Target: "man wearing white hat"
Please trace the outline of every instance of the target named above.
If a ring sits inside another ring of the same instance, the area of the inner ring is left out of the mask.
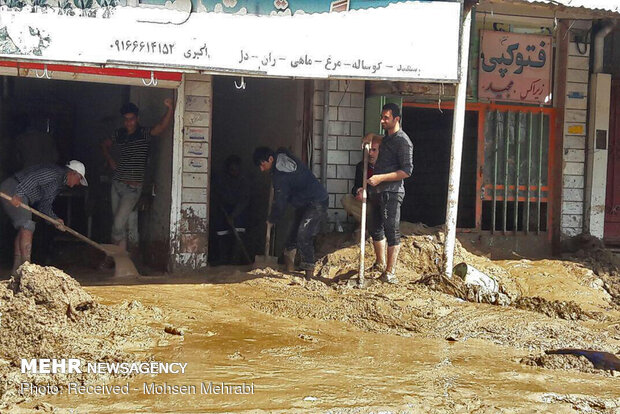
[[[64,167],[53,165],[36,165],[25,169],[4,180],[0,185],[0,191],[12,197],[11,201],[2,200],[2,204],[5,211],[18,231],[14,246],[14,260],[13,271],[23,263],[31,260],[32,241],[35,228],[35,224],[32,220],[32,212],[18,206],[22,203],[32,206],[56,220],[58,229],[64,232],[64,222],[53,211],[52,206],[56,197],[64,186],[73,187],[79,184],[87,186],[84,164],[76,160],[72,160]]]

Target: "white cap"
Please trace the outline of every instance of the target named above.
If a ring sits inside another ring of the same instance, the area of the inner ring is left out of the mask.
[[[86,181],[85,174],[85,167],[83,163],[79,161],[75,160],[72,160],[65,166],[72,170],[80,174],[81,176],[80,184],[84,186],[88,186],[87,179]]]

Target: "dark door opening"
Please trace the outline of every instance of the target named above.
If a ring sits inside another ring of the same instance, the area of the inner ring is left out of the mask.
[[[607,182],[606,193],[606,208],[604,228],[604,239],[607,244],[620,245],[620,79],[615,79],[612,83],[611,109],[608,158]]]
[[[300,105],[303,101],[303,82],[293,80],[251,78],[246,80],[246,89],[236,89],[234,77],[213,77],[213,100],[211,164],[211,186],[209,208],[210,213],[209,260],[210,264],[242,263],[241,251],[222,211],[222,204],[231,204],[226,199],[239,199],[238,195],[226,184],[231,181],[225,170],[225,161],[234,155],[240,159],[240,173],[247,184],[234,184],[249,187],[249,204],[239,223],[240,235],[251,259],[257,254],[263,255],[270,184],[270,175],[262,172],[253,164],[252,155],[257,146],[267,146],[274,150],[280,147],[286,147],[295,155],[301,158],[302,146],[300,122],[302,115]],[[275,239],[276,253],[281,252],[288,229],[289,217],[285,217],[276,227]]]
[[[38,155],[46,162],[64,165],[71,159],[77,159],[85,164],[89,188],[65,188],[54,201],[54,212],[74,229],[100,243],[109,243],[112,223],[111,200],[111,171],[105,165],[100,144],[102,140],[111,136],[114,130],[123,126],[119,110],[123,103],[132,100],[140,109],[140,123],[148,127],[157,123],[165,111],[163,100],[174,95],[172,90],[88,82],[6,77],[2,83],[0,145],[1,150],[0,182],[24,167],[27,160],[19,155],[23,151],[25,131],[30,131],[38,137],[42,134],[49,138],[49,146],[55,148],[54,156]],[[172,155],[172,133],[171,129],[152,141],[143,194],[149,194],[148,203],[142,203],[133,220],[138,231],[129,235],[134,244],[133,257],[150,270],[165,271],[168,263],[171,193]],[[71,265],[96,266],[100,253],[43,222],[38,222],[34,237],[32,260],[37,264],[53,265],[64,268]],[[8,265],[12,260],[14,229],[4,213],[0,208],[0,260]]]
[[[452,123],[454,111],[445,109],[441,112],[435,108],[424,108],[409,106],[403,106],[403,129],[412,139],[414,150],[414,168],[412,177],[405,181],[406,194],[401,211],[401,219],[410,222],[420,222],[430,226],[444,225],[445,220],[452,134]],[[458,211],[457,224],[458,228],[474,228],[476,224],[476,175],[477,167],[478,115],[477,111],[466,111]]]

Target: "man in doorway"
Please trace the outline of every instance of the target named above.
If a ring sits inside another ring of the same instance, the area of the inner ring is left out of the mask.
[[[35,224],[32,220],[32,212],[20,207],[20,203],[33,206],[56,221],[56,226],[59,230],[64,231],[64,222],[54,213],[52,206],[56,197],[64,186],[73,187],[79,184],[88,186],[85,176],[85,169],[84,164],[76,160],[72,160],[64,167],[53,165],[35,165],[20,171],[3,181],[0,185],[0,191],[12,197],[11,201],[2,199],[3,207],[18,232],[14,242],[14,257],[13,272],[24,262],[31,260],[32,241],[35,228]]]
[[[278,221],[284,213],[288,202],[295,208],[295,220],[292,225],[285,247],[284,256],[287,271],[294,271],[294,262],[297,250],[299,250],[301,258],[300,268],[305,272],[305,278],[308,280],[313,277],[315,264],[314,251],[314,238],[319,232],[321,220],[325,217],[328,204],[328,193],[304,163],[284,149],[280,149],[274,152],[269,147],[259,147],[254,151],[253,160],[262,172],[271,172],[274,195],[273,205],[267,222],[268,226]]]
[[[355,180],[350,194],[345,195],[341,200],[341,202],[346,212],[353,217],[359,224],[361,221],[362,195],[363,189],[363,174],[364,166],[362,159],[356,166]],[[371,177],[374,173],[374,168],[379,152],[379,148],[383,137],[378,135],[374,135],[370,146],[368,160],[367,179]],[[367,216],[369,216],[371,212],[367,211]],[[367,190],[373,189],[372,187],[368,187]]]
[[[151,138],[160,136],[171,124],[174,112],[172,99],[168,98],[163,101],[168,110],[159,123],[151,128],[144,127],[139,124],[139,110],[137,106],[130,102],[121,107],[120,112],[123,118],[124,127],[117,130],[112,137],[102,141],[102,149],[106,162],[113,171],[111,195],[113,217],[112,236],[112,243],[121,246],[123,250],[127,248],[127,241],[126,228],[129,217],[139,200],[141,195],[149,153]],[[119,148],[119,161],[114,160],[110,153],[111,146],[116,144]]]
[[[237,244],[232,228],[233,225],[243,244],[248,221],[248,208],[250,201],[250,186],[246,178],[242,173],[240,156],[231,155],[225,159],[223,172],[215,176],[213,180],[212,204],[216,206],[214,225],[215,232],[217,239],[218,258],[217,263],[224,264],[234,264],[236,257],[235,253]],[[238,246],[240,250],[243,246]]]
[[[401,130],[400,123],[401,116],[400,107],[392,102],[383,106],[381,116],[381,125],[385,132],[381,145],[381,149],[376,162],[373,176],[368,179],[368,184],[374,188],[370,193],[369,202],[372,208],[369,223],[369,231],[372,237],[376,257],[375,270],[381,271],[380,281],[394,284],[398,282],[395,273],[395,269],[400,248],[400,233],[399,229],[400,217],[400,209],[405,193],[403,180],[411,176],[413,169],[413,146],[407,134]],[[370,143],[374,134],[368,134],[364,139],[364,143]],[[387,263],[385,257],[386,239],[387,237]]]

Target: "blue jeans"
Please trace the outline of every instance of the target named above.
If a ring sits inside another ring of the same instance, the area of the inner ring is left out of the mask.
[[[112,182],[111,194],[112,212],[114,217],[113,222],[111,239],[113,243],[117,244],[126,239],[126,230],[128,221],[133,210],[140,198],[142,191],[142,185],[136,186],[131,186],[123,182],[114,179]]]

